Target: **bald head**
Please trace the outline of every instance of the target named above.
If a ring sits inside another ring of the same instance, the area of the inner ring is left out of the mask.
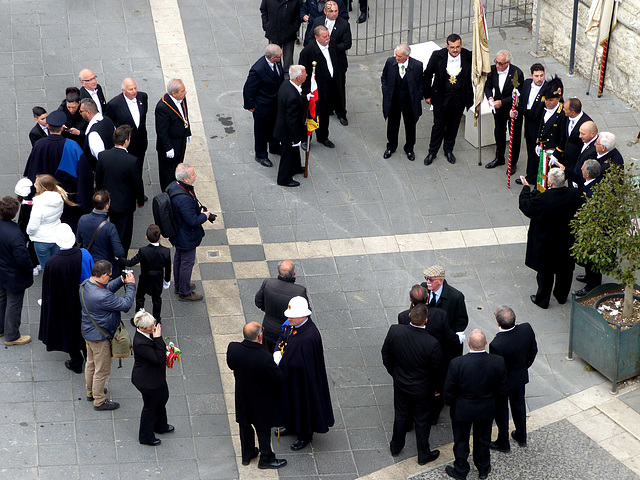
[[[471,350],[476,351],[481,351],[485,350],[487,342],[485,335],[480,329],[474,329],[469,336],[469,339],[468,343]]]
[[[124,96],[130,100],[133,100],[137,95],[137,87],[136,83],[133,79],[129,78],[125,78],[122,82],[121,87]]]
[[[260,323],[254,321],[250,322],[243,327],[243,333],[244,339],[254,342],[258,343],[261,341],[262,327]]]
[[[587,121],[582,124],[579,129],[579,135],[583,143],[588,143],[596,137],[598,130],[596,124],[592,121]]]
[[[295,270],[295,263],[291,260],[284,260],[279,263],[278,268],[279,277],[280,276],[286,279],[290,279],[294,277],[296,273]]]

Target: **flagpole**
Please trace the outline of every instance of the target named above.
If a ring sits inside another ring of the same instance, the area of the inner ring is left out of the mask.
[[[510,129],[509,148],[508,155],[507,178],[507,187],[510,188],[511,182],[511,172],[513,149],[513,137],[514,125],[516,118],[513,116],[516,111],[516,107],[518,99],[518,88],[520,84],[518,77],[517,71],[516,71],[512,80],[513,89],[512,102],[512,107],[510,113]]]
[[[590,94],[591,81],[592,82],[595,63],[597,52],[599,46],[601,34],[602,21],[604,10],[604,0],[603,0],[601,8],[598,30],[591,66],[590,75],[586,95]]]
[[[309,168],[309,162],[311,139],[312,135],[312,131],[309,131],[307,124],[307,120],[309,116],[310,108],[310,102],[307,105],[307,110],[304,121],[308,136],[307,141],[307,147],[305,151],[305,155],[304,178],[308,178]],[[315,73],[317,62],[313,60],[312,65],[312,79],[316,78],[315,77]]]
[[[609,49],[609,45],[611,38],[613,27],[613,23],[616,13],[616,5],[614,1],[610,22],[608,38],[604,41],[603,46],[602,60],[601,64],[600,73],[600,77],[598,93],[598,98],[601,98],[603,93],[605,75],[608,58]]]

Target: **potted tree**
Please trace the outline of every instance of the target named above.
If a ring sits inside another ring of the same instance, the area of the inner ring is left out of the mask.
[[[577,213],[571,225],[575,240],[572,252],[578,262],[589,263],[602,273],[616,280],[620,284],[605,284],[593,290],[583,297],[573,295],[568,359],[574,352],[612,381],[612,392],[616,394],[618,382],[640,374],[640,326],[637,318],[640,314],[640,297],[633,298],[640,287],[636,284],[636,273],[640,268],[640,185],[637,178],[622,166],[612,165],[606,172],[603,179],[594,189],[594,194]],[[608,301],[609,305],[602,306],[602,301]],[[611,299],[610,294],[619,296]]]

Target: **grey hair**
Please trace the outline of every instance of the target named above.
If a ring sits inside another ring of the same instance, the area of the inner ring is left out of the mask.
[[[155,324],[156,320],[151,313],[148,312],[142,309],[136,313],[134,317],[134,323],[137,328],[144,329],[152,327]]]
[[[92,99],[88,98],[85,98],[81,100],[81,105],[84,105],[87,110],[91,113],[94,114],[98,113],[98,109],[96,104]]]
[[[556,188],[562,186],[565,181],[565,173],[559,168],[552,168],[548,173],[547,178],[552,187]]]
[[[505,49],[498,51],[496,55],[496,61],[498,56],[503,55],[505,56],[507,62],[511,62],[512,58],[512,55],[510,51]]]
[[[600,176],[601,171],[601,167],[600,163],[596,160],[592,159],[587,159],[583,165],[584,171],[590,179],[594,179]]]
[[[502,305],[498,308],[494,314],[497,321],[501,328],[506,329],[512,328],[515,324],[516,316],[514,311],[510,307]]]
[[[172,78],[167,84],[167,93],[171,94],[176,93],[179,91],[179,87],[184,84],[182,80],[177,78]]]
[[[294,80],[298,78],[302,75],[304,71],[306,71],[304,66],[300,65],[291,65],[289,68],[289,76],[291,80]]]
[[[400,44],[395,47],[394,52],[395,53],[399,50],[404,54],[402,55],[409,56],[411,53],[411,49],[408,44],[404,43],[405,44]]]
[[[606,148],[607,152],[608,152],[614,149],[616,144],[616,138],[614,134],[610,132],[602,132],[599,134],[600,144]]]
[[[130,80],[137,86],[136,82],[132,79],[132,78],[128,77],[124,79],[123,80],[121,84],[121,90],[125,90],[125,81]]]
[[[184,163],[180,163],[176,168],[175,174],[176,180],[180,181],[184,181],[184,179],[189,178],[191,175],[191,170],[195,170],[194,169],[190,164]]]
[[[266,47],[265,51],[265,55],[267,58],[280,57],[282,56],[282,51],[281,47],[275,44],[270,44]]]

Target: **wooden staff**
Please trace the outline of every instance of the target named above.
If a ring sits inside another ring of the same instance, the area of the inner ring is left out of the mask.
[[[508,159],[507,182],[507,187],[510,188],[511,176],[512,155],[513,143],[513,138],[514,124],[516,119],[513,115],[516,110],[517,103],[518,97],[518,91],[517,89],[520,85],[517,71],[515,71],[514,76],[512,80],[513,87],[512,102],[512,106],[510,112],[510,135],[509,142]]]

